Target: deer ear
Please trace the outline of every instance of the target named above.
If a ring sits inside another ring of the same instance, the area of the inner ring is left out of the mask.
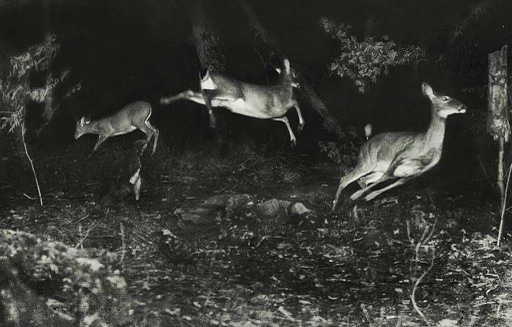
[[[422,91],[424,95],[430,98],[433,98],[435,96],[434,93],[434,92],[431,86],[425,82],[423,82],[422,85]]]

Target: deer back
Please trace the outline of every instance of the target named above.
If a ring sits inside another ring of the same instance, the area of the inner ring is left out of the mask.
[[[92,121],[83,118],[77,122],[75,136],[76,139],[85,134],[108,135],[118,135],[125,134],[134,130],[139,126],[145,123],[151,114],[151,106],[149,103],[142,101],[138,101],[127,105],[117,112],[109,116]]]

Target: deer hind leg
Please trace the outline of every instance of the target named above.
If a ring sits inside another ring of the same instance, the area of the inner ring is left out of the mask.
[[[340,179],[339,186],[335,196],[335,198],[333,202],[332,211],[335,211],[339,203],[339,199],[344,188],[346,188],[348,185],[357,180],[368,173],[368,170],[364,169],[362,168],[364,167],[357,166],[353,171],[344,176]]]
[[[163,97],[160,99],[160,103],[163,104],[168,104],[181,100],[188,100],[205,105],[204,100],[201,94],[202,93],[195,92],[191,90],[187,90],[176,95],[168,97]]]
[[[286,126],[288,130],[292,147],[294,147],[296,144],[296,138],[292,130],[287,117],[285,116],[281,117],[275,118],[271,118],[275,121],[279,121],[283,122]]]
[[[154,154],[156,150],[157,145],[159,136],[159,130],[153,126],[151,125],[149,121],[146,121],[145,124],[150,131],[150,134],[146,136],[148,144],[152,136],[153,138],[153,145],[152,154]]]
[[[396,177],[392,177],[388,175],[382,175],[380,179],[376,180],[375,182],[368,186],[359,190],[351,195],[350,198],[351,200],[355,200],[359,198],[364,194],[369,191],[373,188],[382,183],[391,179],[393,179]]]
[[[177,97],[195,102],[199,104],[205,105],[206,104],[204,99],[202,93],[191,91],[193,90],[189,90],[185,91],[176,96]]]
[[[383,193],[391,189],[404,184],[405,183],[412,178],[403,178],[399,179],[393,183],[383,188],[376,191],[372,192],[365,197],[365,201],[369,201],[373,199]]]
[[[364,188],[374,183],[380,179],[384,174],[385,173],[379,172],[375,172],[368,174],[369,175],[363,177],[358,180],[358,183],[361,188]]]

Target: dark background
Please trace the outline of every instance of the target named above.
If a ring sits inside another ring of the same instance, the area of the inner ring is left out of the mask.
[[[297,69],[301,71],[339,121],[341,127],[355,126],[358,133],[362,134],[362,125],[371,122],[375,132],[391,130],[425,130],[430,116],[428,102],[421,95],[420,82],[427,81],[437,90],[455,97],[466,103],[470,109],[468,115],[449,119],[446,146],[457,155],[471,153],[489,144],[484,132],[473,133],[474,126],[484,124],[486,74],[488,53],[511,41],[512,2],[495,0],[484,15],[472,19],[477,6],[486,1],[450,0],[419,1],[415,0],[344,0],[328,1],[281,0],[277,1],[248,1],[266,28],[275,35],[283,51]],[[200,106],[183,102],[160,107],[158,99],[192,88],[197,90],[199,62],[190,37],[191,27],[186,10],[179,1],[138,1],[134,0],[86,1],[53,0],[41,1],[3,1],[0,5],[0,50],[2,61],[35,43],[41,42],[48,31],[55,33],[61,46],[54,70],[71,69],[69,84],[80,82],[83,87],[79,95],[65,102],[50,125],[36,142],[40,147],[65,144],[72,141],[75,120],[84,115],[96,118],[115,111],[132,101],[145,100],[152,103],[154,110],[152,121],[161,131],[162,144],[183,148],[194,142],[202,142],[210,137],[206,111]],[[340,52],[338,43],[322,30],[318,22],[321,16],[352,25],[357,37],[389,35],[399,47],[411,44],[420,46],[428,53],[428,60],[406,66],[393,68],[388,76],[384,76],[365,94],[358,93],[350,82],[328,72],[328,65]],[[228,72],[241,80],[263,84],[267,73],[272,84],[277,77],[270,66],[263,63],[255,50],[264,46],[236,1],[210,1],[205,8],[221,32],[226,46]],[[253,142],[257,145],[287,145],[287,133],[282,124],[241,117],[218,109],[222,132],[240,142]],[[311,152],[319,140],[334,139],[321,127],[321,119],[298,94],[306,121],[306,128],[299,138],[298,151]],[[296,115],[290,111],[289,116],[294,130],[297,123]]]

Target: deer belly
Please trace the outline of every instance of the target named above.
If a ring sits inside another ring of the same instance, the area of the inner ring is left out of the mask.
[[[131,132],[137,129],[138,128],[132,125],[126,129],[124,129],[117,131],[111,135],[114,136],[123,135]]]
[[[238,100],[232,101],[226,101],[221,105],[234,113],[246,116],[263,119],[270,118],[268,114],[263,110],[261,110],[259,106],[252,105],[248,102],[241,98],[236,99]]]

